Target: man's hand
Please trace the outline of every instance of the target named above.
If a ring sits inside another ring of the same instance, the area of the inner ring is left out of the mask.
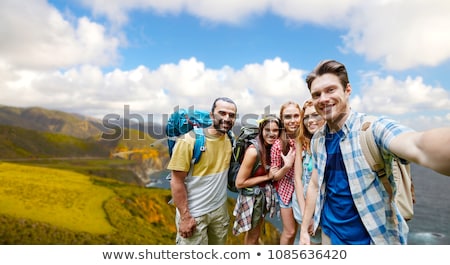
[[[187,216],[189,217],[185,217],[181,218],[179,226],[179,231],[180,235],[184,238],[188,238],[192,236],[193,235],[196,228],[196,223],[195,219],[191,216]]]

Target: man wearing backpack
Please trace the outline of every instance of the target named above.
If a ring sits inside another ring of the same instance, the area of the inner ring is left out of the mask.
[[[315,166],[308,190],[303,220],[310,220],[314,214],[314,224],[311,228],[308,221],[302,222],[300,244],[309,244],[309,235],[314,233],[320,223],[322,230],[322,244],[407,244],[408,226],[375,172],[371,169],[364,156],[359,141],[362,123],[366,115],[352,110],[349,105],[349,98],[352,91],[345,66],[334,60],[322,61],[307,77],[306,81],[311,94],[313,103],[317,111],[326,121],[326,125],[313,136],[312,145],[317,145],[317,149],[312,151]],[[394,121],[380,116],[372,124],[372,131],[377,145],[385,162],[386,176],[395,192],[395,186],[392,174],[391,161],[396,157],[427,167],[441,174],[450,175],[450,128],[440,128],[421,132],[417,132]]]
[[[170,161],[167,168],[171,171],[171,179],[170,183],[173,200],[176,210],[176,224],[177,228],[176,245],[194,245],[207,244],[222,245],[226,243],[228,233],[229,217],[227,207],[227,174],[230,163],[232,148],[227,132],[232,129],[236,118],[237,106],[230,98],[221,97],[214,100],[210,114],[213,125],[203,129],[206,140],[205,149],[199,161],[195,165],[191,163],[196,135],[193,131],[178,138],[174,147]]]

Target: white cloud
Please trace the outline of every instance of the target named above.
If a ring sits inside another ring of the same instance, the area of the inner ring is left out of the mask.
[[[298,22],[310,23],[327,26],[347,28],[347,19],[352,16],[352,10],[365,1],[359,0],[343,0],[339,1],[319,0],[312,1],[308,0],[273,0],[271,3],[271,9],[276,14],[287,19]]]
[[[418,130],[420,130],[439,127],[450,127],[450,112],[448,112],[447,115],[443,116],[437,115],[419,115],[415,117],[409,117],[402,121],[405,125],[409,126]]]
[[[302,103],[309,95],[300,70],[290,68],[287,63],[278,58],[267,60],[262,65],[256,64],[247,65],[242,69],[235,70],[227,66],[221,69],[206,69],[203,63],[193,58],[186,60],[182,60],[177,64],[170,64],[162,65],[157,69],[151,70],[143,66],[127,71],[116,69],[105,74],[96,66],[85,65],[65,71],[42,72],[20,71],[10,71],[17,79],[3,83],[2,101],[17,106],[28,106],[37,104],[54,109],[68,110],[86,115],[100,117],[109,113],[123,113],[124,105],[129,105],[131,111],[145,115],[169,113],[178,105],[182,107],[194,106],[209,110],[215,97],[226,96],[235,100],[241,115],[253,113],[261,116],[264,112],[264,108],[270,106],[270,113],[277,113],[280,105],[287,99],[285,95],[293,95],[290,99]],[[27,97],[16,97],[19,91],[27,94]]]
[[[102,25],[95,23],[84,17],[78,19],[74,26],[63,18],[59,11],[42,0],[30,1],[18,1],[8,0],[0,2],[0,32],[2,32],[2,40],[0,44],[0,60],[14,67],[33,69],[52,69],[77,65],[93,63],[97,65],[109,65],[118,59],[117,50],[119,43],[118,38],[106,36],[106,29]]]
[[[442,63],[450,58],[450,32],[448,28],[450,24],[450,2],[437,0],[424,1],[420,0],[398,0],[394,1],[364,1],[350,17],[349,32],[344,38],[346,47],[360,54],[373,61],[380,61],[386,69],[402,70],[419,66],[435,66]]]
[[[129,71],[115,70],[105,73],[97,66],[85,65],[65,71],[15,71],[3,68],[2,73],[8,72],[11,78],[1,83],[2,89],[1,101],[14,106],[42,106],[52,109],[58,109],[101,118],[110,113],[124,115],[124,106],[129,105],[131,113],[136,113],[146,117],[150,114],[157,116],[169,113],[177,106],[184,107],[196,106],[195,107],[209,110],[214,99],[219,96],[228,96],[236,101],[240,116],[251,114],[261,115],[267,112],[278,114],[280,105],[289,99],[301,103],[310,96],[304,81],[305,71],[292,68],[279,58],[267,60],[262,64],[249,64],[240,69],[234,69],[228,66],[218,69],[209,69],[193,57],[174,64],[161,65],[158,69],[151,70],[143,65]],[[416,129],[423,129],[439,126],[450,126],[450,97],[449,92],[440,87],[433,87],[424,83],[421,77],[409,77],[404,80],[396,80],[392,76],[382,77],[372,75],[360,90],[360,94],[352,95],[351,105],[355,110],[375,114],[387,115],[399,120]],[[447,113],[447,117],[442,117],[442,112]],[[18,94],[25,96],[18,98]]]
[[[354,95],[351,100],[351,104],[354,110],[368,113],[388,116],[398,120],[418,130],[440,126],[450,126],[450,93],[442,87],[433,87],[424,83],[422,77],[408,77],[404,80],[395,80],[392,76],[382,77],[372,75],[360,89],[360,94]],[[442,117],[442,113],[448,113],[447,117]]]
[[[252,15],[259,15],[267,11],[271,0],[248,0],[244,1],[238,0],[166,0],[130,0],[126,1],[120,0],[83,0],[84,5],[92,8],[94,14],[105,16],[116,25],[122,25],[128,21],[128,13],[134,10],[148,10],[157,14],[165,15],[166,14],[178,14],[182,12],[186,12],[205,21],[232,24],[238,24],[245,20]]]

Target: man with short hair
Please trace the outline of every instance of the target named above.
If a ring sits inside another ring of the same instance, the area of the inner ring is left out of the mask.
[[[312,149],[315,168],[308,189],[303,220],[310,220],[314,214],[314,224],[312,228],[307,221],[302,222],[300,244],[309,244],[309,237],[320,224],[322,231],[322,244],[407,244],[408,227],[394,202],[392,202],[381,181],[371,169],[366,161],[359,143],[360,130],[365,114],[355,112],[350,108],[349,99],[352,90],[345,66],[334,60],[322,61],[307,77],[306,81],[316,110],[326,121],[326,125],[314,134],[311,146],[317,146],[317,150]],[[439,128],[421,132],[417,132],[392,120],[379,116],[372,124],[375,141],[382,154],[386,167],[386,174],[393,189],[395,185],[392,174],[391,161],[395,156],[405,162],[409,161],[432,169],[441,174],[450,175],[450,128]]]
[[[236,105],[230,98],[220,97],[215,100],[212,106],[210,116],[212,120],[212,125],[204,129],[206,141],[205,145],[206,149],[197,163],[193,165],[192,174],[189,174],[196,134],[192,131],[184,136],[178,138],[173,150],[172,156],[167,168],[171,170],[171,179],[170,183],[173,200],[176,207],[176,224],[177,228],[176,245],[222,245],[226,243],[228,233],[229,219],[227,204],[227,177],[232,151],[231,142],[227,134],[232,128],[235,122],[237,110]]]

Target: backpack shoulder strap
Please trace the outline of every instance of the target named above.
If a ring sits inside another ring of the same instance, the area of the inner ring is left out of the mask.
[[[361,127],[360,140],[360,144],[365,158],[373,171],[375,171],[380,178],[386,175],[384,168],[385,167],[383,159],[374,138],[372,128],[372,124],[376,117],[374,116],[366,116],[363,122]]]
[[[236,139],[235,135],[232,130],[229,130],[227,133],[227,135],[231,143],[232,150],[233,148],[234,150],[234,148],[236,144]]]
[[[254,145],[257,152],[257,157],[254,165],[252,170],[252,174],[250,175],[253,175],[261,164],[261,156],[260,147],[258,143],[255,139],[251,139],[253,140],[250,140],[250,143]]]
[[[206,149],[206,138],[204,134],[203,128],[200,127],[202,126],[194,126],[193,131],[194,129],[195,137],[196,137],[194,146],[193,155],[193,164],[198,163],[199,160],[202,154]],[[235,142],[234,138],[234,134],[230,131],[229,130],[227,134],[230,140],[232,148],[233,147]]]
[[[193,128],[195,135],[195,140],[193,152],[193,158],[192,160],[194,164],[198,162],[202,154],[206,149],[205,143],[206,141],[204,133],[202,128],[196,126],[196,127]]]
[[[386,176],[385,164],[374,138],[372,127],[372,123],[378,117],[372,116],[366,116],[361,126],[360,141],[361,148],[365,158],[367,162],[373,171],[376,172],[385,189],[388,193],[391,200],[393,199],[392,197],[393,193],[392,188]]]

